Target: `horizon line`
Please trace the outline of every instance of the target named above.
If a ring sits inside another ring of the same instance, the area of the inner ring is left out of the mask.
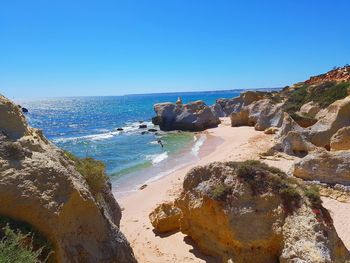
[[[174,94],[206,93],[217,92],[226,92],[228,93],[234,91],[246,91],[253,90],[251,91],[266,90],[277,90],[282,88],[284,87],[271,87],[267,88],[249,88],[227,89],[210,90],[196,91],[179,91],[161,92],[139,93],[122,94],[118,95],[92,95],[64,96],[60,96],[38,97],[16,98],[10,98],[13,100],[33,100],[46,99],[67,98],[79,98],[100,97],[117,97],[130,96],[153,95]],[[0,95],[6,96],[4,94],[0,93]]]

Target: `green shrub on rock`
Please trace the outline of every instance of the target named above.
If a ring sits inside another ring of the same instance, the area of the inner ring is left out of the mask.
[[[91,191],[95,194],[96,194],[102,191],[106,185],[106,183],[108,179],[105,173],[105,166],[103,162],[94,159],[90,157],[84,158],[80,158],[73,155],[73,154],[66,151],[65,156],[72,160],[75,164],[75,167],[78,172],[84,177]]]

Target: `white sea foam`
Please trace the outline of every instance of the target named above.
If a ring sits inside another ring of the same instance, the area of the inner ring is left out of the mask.
[[[112,138],[112,137],[117,135],[121,133],[118,131],[114,131],[116,132],[110,132],[98,134],[88,135],[75,137],[63,138],[54,139],[53,142],[58,142],[65,143],[63,142],[73,141],[86,140],[95,141],[107,139]]]
[[[82,141],[86,140],[93,141],[103,140],[111,138],[120,134],[128,135],[129,134],[134,134],[138,131],[142,131],[139,128],[140,123],[138,122],[134,122],[132,123],[127,123],[126,126],[122,127],[123,131],[117,131],[117,128],[111,131],[104,129],[98,130],[102,132],[101,133],[89,135],[79,136],[75,137],[61,138],[53,139],[53,142],[60,142],[62,143],[70,141]],[[150,128],[154,127],[152,123],[150,122],[144,122],[141,124],[145,124]]]
[[[201,146],[203,145],[206,139],[206,135],[202,134],[199,138],[195,137],[195,143],[191,151],[192,154],[196,156],[198,156]]]
[[[166,152],[164,152],[160,154],[147,155],[146,158],[146,159],[151,161],[153,165],[156,165],[165,160],[168,158],[168,153]]]

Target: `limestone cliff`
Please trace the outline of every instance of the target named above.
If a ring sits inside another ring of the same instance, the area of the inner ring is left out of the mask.
[[[86,263],[101,262],[136,262],[131,247],[119,229],[119,224],[121,216],[121,211],[111,192],[108,180],[97,190],[75,169],[75,164],[64,153],[45,138],[40,130],[34,129],[28,126],[22,113],[16,105],[1,95],[0,98],[0,215],[23,221],[33,226],[53,244],[55,262],[82,262]]]

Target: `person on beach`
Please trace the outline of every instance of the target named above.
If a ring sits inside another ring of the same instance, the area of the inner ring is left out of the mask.
[[[161,140],[160,139],[156,142],[158,142],[158,144],[160,144],[163,149],[164,146]]]

